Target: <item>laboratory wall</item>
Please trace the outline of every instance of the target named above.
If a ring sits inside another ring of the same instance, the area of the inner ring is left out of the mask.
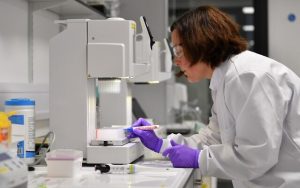
[[[8,83],[12,82],[21,83],[28,83],[28,26],[28,3],[23,0],[1,0],[0,3],[0,61],[1,70],[0,75],[0,83]]]
[[[269,56],[284,64],[290,68],[300,77],[300,62],[299,58],[300,50],[299,46],[300,42],[300,36],[299,38],[300,28],[300,1],[288,0],[269,0],[268,5],[269,43]]]
[[[54,23],[54,21],[60,19],[57,15],[45,10],[41,10],[33,12],[33,45],[33,82],[36,83],[44,83],[48,84],[49,82],[49,41],[52,37],[58,33],[59,33],[59,27],[58,25]]]
[[[167,29],[168,25],[168,0],[150,0],[152,1],[146,0],[121,0],[120,11],[120,17],[127,19],[135,20],[138,24],[139,26],[139,17],[141,16],[145,16],[147,20],[149,26],[155,40],[162,40],[166,37],[168,33]],[[137,31],[140,32],[140,28],[137,28]]]
[[[58,20],[58,16],[46,10],[41,10],[33,12],[29,9],[29,4],[27,0],[0,0],[0,67],[0,110],[4,111],[4,101],[11,98],[33,98],[36,102],[36,117],[37,123],[48,124],[49,112],[49,43],[49,39],[59,31],[59,27],[54,24],[54,20]]]

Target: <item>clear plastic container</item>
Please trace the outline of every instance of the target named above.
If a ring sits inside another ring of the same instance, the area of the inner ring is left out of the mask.
[[[50,152],[46,154],[46,159],[48,175],[50,177],[73,177],[79,174],[80,171],[82,166],[83,156],[83,152],[78,150],[64,149],[58,149]]]

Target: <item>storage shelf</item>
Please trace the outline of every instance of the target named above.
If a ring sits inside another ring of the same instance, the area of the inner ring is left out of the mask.
[[[106,17],[99,11],[91,6],[87,5],[87,4],[80,0],[28,0],[30,4],[32,11],[35,11],[43,9],[50,11],[60,16],[61,19],[69,19],[80,18],[101,19],[105,19]]]

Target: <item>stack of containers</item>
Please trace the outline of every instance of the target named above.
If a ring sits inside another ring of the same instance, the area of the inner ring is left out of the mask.
[[[35,159],[35,101],[30,99],[24,98],[18,98],[14,99],[10,99],[6,101],[5,102],[5,110],[6,112],[10,112],[14,111],[15,113],[9,118],[12,124],[12,128],[16,130],[13,134],[18,134],[18,135],[23,137],[23,140],[19,141],[17,145],[17,154],[19,158],[23,158],[26,163],[29,164],[33,163]]]

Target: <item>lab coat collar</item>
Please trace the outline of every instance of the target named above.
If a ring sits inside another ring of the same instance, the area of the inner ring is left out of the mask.
[[[209,88],[212,90],[216,91],[220,86],[220,85],[223,81],[226,73],[228,69],[230,64],[230,59],[232,58],[229,58],[229,59],[220,64],[219,66],[214,69],[211,79]]]

